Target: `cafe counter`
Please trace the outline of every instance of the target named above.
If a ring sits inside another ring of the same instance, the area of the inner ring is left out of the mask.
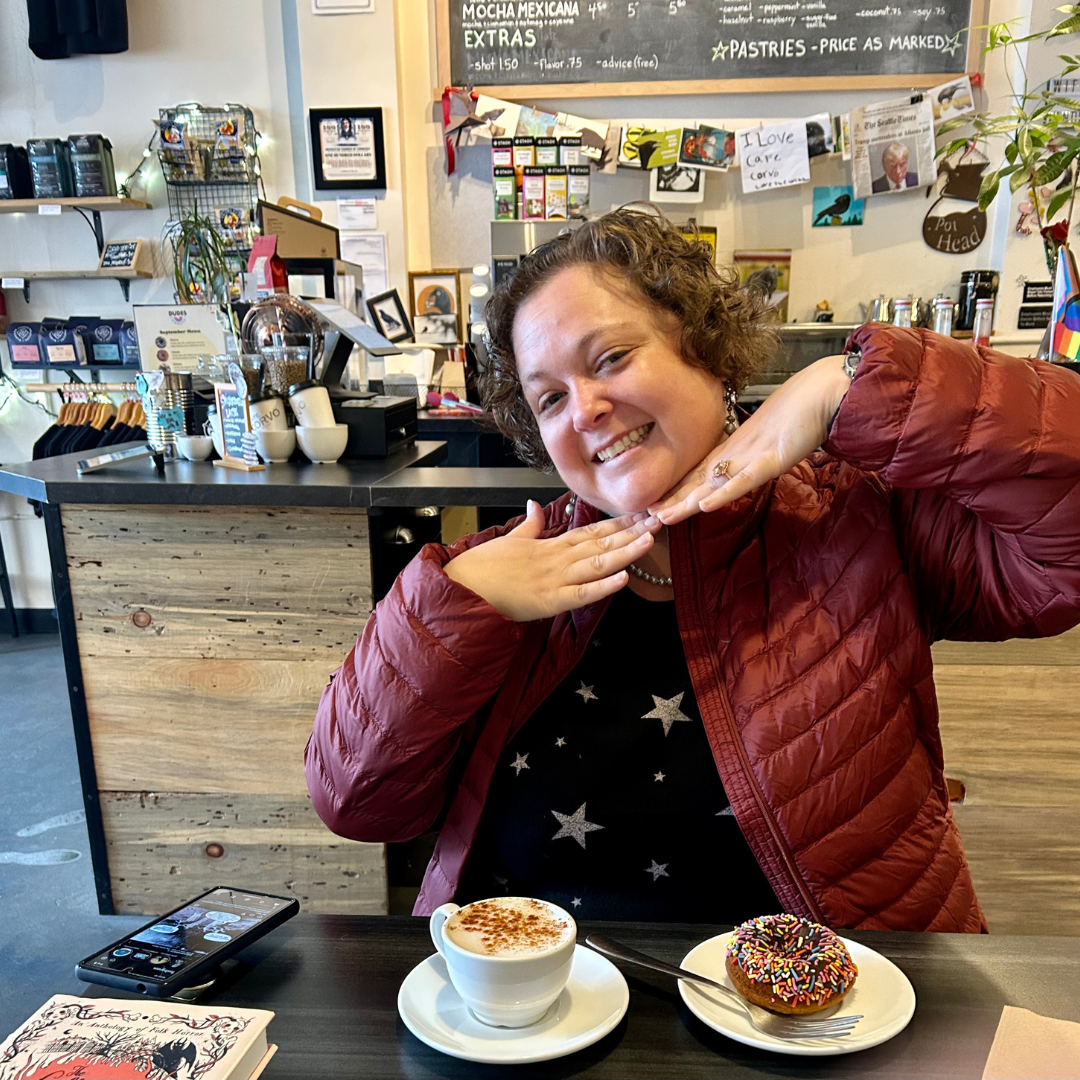
[[[100,912],[158,913],[219,882],[295,896],[307,910],[350,914],[387,912],[384,845],[355,843],[335,836],[316,818],[307,793],[301,758],[321,691],[351,648],[372,607],[379,521],[399,508],[454,505],[523,506],[529,496],[546,501],[565,490],[558,479],[523,469],[440,469],[445,443],[427,440],[386,459],[342,461],[335,465],[287,464],[249,473],[184,461],[168,463],[160,476],[145,458],[79,477],[75,454],[0,468],[0,490],[41,502],[45,522]]]
[[[422,507],[436,508],[409,526],[417,535],[424,519],[446,530],[459,507],[452,536],[521,510],[529,497],[546,503],[566,490],[559,478],[520,468],[444,467],[445,442],[425,441],[388,459],[270,466],[263,472],[242,473],[202,463],[170,463],[162,477],[143,459],[79,478],[74,455],[0,468],[0,489],[42,502],[101,912],[157,914],[220,882],[298,897],[305,911],[353,915],[388,911],[386,852],[383,845],[355,843],[332,835],[313,813],[304,780],[302,756],[321,691],[358,636],[376,598],[395,572],[382,539],[403,531],[392,524]],[[1056,638],[989,643],[940,641],[933,648],[946,771],[956,800],[953,805],[983,908],[994,933],[1080,935],[1080,666],[1080,628]],[[417,885],[423,853],[413,852],[410,882],[392,873],[392,885]],[[409,903],[404,891],[394,894],[396,911]]]

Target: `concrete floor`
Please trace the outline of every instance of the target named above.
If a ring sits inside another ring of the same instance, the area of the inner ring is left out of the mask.
[[[0,784],[0,944],[0,984],[18,970],[23,941],[48,939],[70,914],[96,914],[97,910],[59,635],[33,635],[13,639],[0,632],[0,760],[3,764],[3,780]]]

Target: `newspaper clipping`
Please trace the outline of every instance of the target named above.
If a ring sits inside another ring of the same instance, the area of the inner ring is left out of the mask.
[[[928,97],[890,101],[851,110],[850,129],[855,198],[859,198],[923,187],[935,182],[936,177],[933,105]]]

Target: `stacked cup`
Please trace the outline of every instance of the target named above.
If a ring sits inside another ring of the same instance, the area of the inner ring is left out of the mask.
[[[266,389],[248,395],[249,415],[258,453],[265,463],[287,462],[295,449],[296,437],[294,430],[288,426],[284,401],[273,389]]]
[[[345,450],[348,439],[348,425],[336,423],[328,392],[325,386],[314,380],[308,380],[291,386],[288,391],[289,401],[297,422],[296,437],[302,451],[313,463],[321,464],[335,463]]]

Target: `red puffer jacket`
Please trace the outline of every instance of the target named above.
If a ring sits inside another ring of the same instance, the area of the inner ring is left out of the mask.
[[[1058,634],[1080,622],[1080,381],[1071,371],[911,330],[874,326],[853,335],[864,355],[824,450],[738,503],[671,528],[670,544],[678,620],[699,708],[733,812],[784,908],[838,928],[985,931],[946,792],[930,648],[934,639],[997,639]],[[444,547],[429,545],[402,574],[323,695],[306,755],[307,781],[318,813],[334,832],[362,841],[394,841],[415,837],[446,815],[416,908],[419,915],[452,898],[475,835],[498,757],[514,733],[575,665],[607,605],[602,602],[547,621],[516,625],[440,570],[456,553],[505,531],[497,528]],[[580,502],[568,522],[565,496],[547,508],[548,536],[599,518],[596,510]]]

